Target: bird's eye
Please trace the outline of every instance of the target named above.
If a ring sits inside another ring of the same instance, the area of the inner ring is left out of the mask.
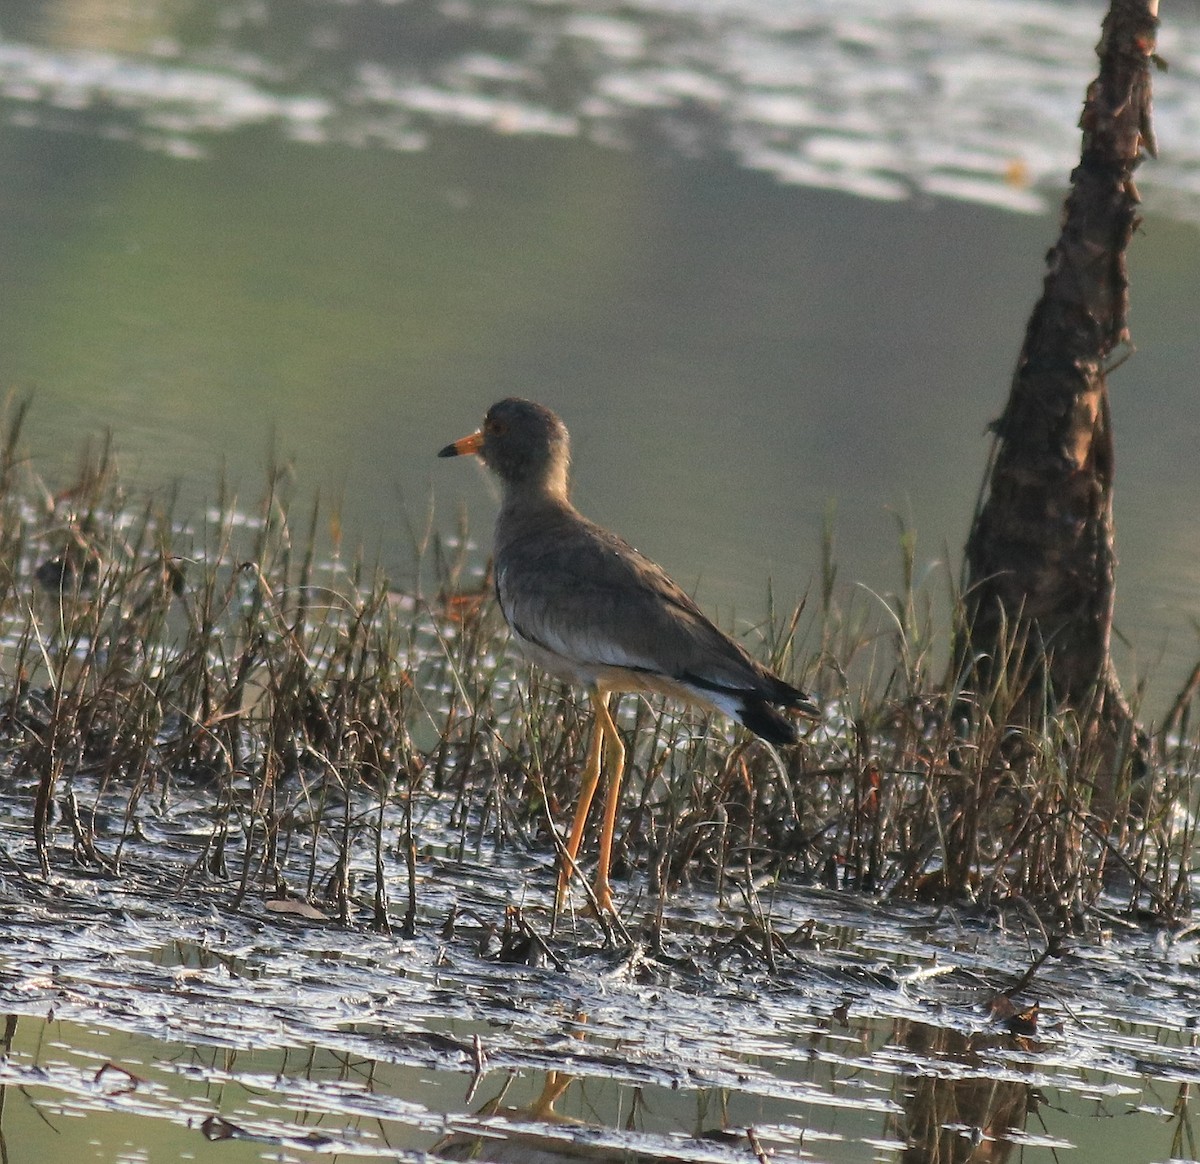
[[[490,434],[494,435],[498,435],[504,432],[505,426],[503,422],[493,418],[488,418],[485,423],[485,431]]]

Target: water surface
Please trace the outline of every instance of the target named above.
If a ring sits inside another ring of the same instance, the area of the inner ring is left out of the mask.
[[[1020,1159],[1047,1164],[1072,1147],[1083,1158],[1127,1164],[1185,1158],[1191,1127],[1190,1089],[1200,1069],[1194,1040],[1196,935],[1142,934],[1119,921],[1081,936],[1019,985],[1044,943],[1038,927],[1019,915],[882,903],[863,896],[776,884],[718,899],[705,888],[681,892],[668,911],[663,947],[604,947],[592,922],[568,919],[555,936],[547,923],[555,873],[535,857],[485,844],[460,863],[446,802],[422,792],[415,938],[375,934],[366,929],[371,862],[355,860],[351,881],[363,889],[349,929],[274,909],[256,894],[239,900],[232,880],[206,886],[188,872],[212,826],[208,806],[178,787],[169,808],[137,808],[151,839],[129,838],[119,881],[74,871],[64,859],[48,885],[38,881],[21,803],[6,802],[5,941],[0,954],[0,1004],[8,1018],[0,1075],[0,1136],[13,1164],[71,1153],[81,1159],[414,1159],[427,1152],[459,1159],[639,1159],[734,1164],[763,1149],[779,1160]],[[397,821],[387,827],[385,874],[395,888],[405,881]],[[622,886],[623,917],[636,934],[647,912],[637,882]],[[507,937],[515,907],[524,931],[540,935],[540,956]],[[124,802],[77,782],[77,792],[104,812]],[[305,857],[285,859],[283,876],[303,880]]]
[[[408,520],[421,526],[431,488],[445,529],[462,499],[481,543],[492,518],[489,486],[431,456],[503,394],[527,394],[559,409],[575,434],[578,503],[662,561],[725,622],[759,620],[770,578],[782,605],[811,590],[824,515],[835,508],[842,601],[871,602],[900,583],[898,525],[917,531],[919,572],[939,594],[957,568],[987,450],[986,425],[1000,410],[1077,144],[1076,115],[1094,59],[1098,5],[997,0],[971,5],[861,5],[649,3],[625,10],[549,4],[84,4],[12,3],[0,24],[0,383],[36,398],[28,445],[42,471],[61,475],[85,437],[112,430],[131,485],[181,484],[185,507],[213,496],[221,468],[244,495],[256,495],[269,456],[294,460],[298,495],[320,493],[340,532],[380,555],[401,586],[412,580]],[[1192,306],[1199,296],[1193,72],[1200,27],[1189,10],[1170,11],[1161,44],[1172,70],[1156,77],[1162,157],[1141,172],[1150,211],[1133,253],[1135,356],[1112,378],[1118,449],[1119,618],[1126,685],[1151,671],[1149,714],[1159,714],[1196,655],[1196,426],[1189,387],[1200,356]]]
[[[482,545],[495,502],[482,472],[432,459],[498,396],[520,392],[559,409],[575,434],[578,503],[666,564],[723,622],[758,620],[770,577],[781,603],[810,590],[824,515],[835,509],[840,601],[870,603],[899,584],[898,526],[916,530],[918,573],[937,591],[956,568],[987,451],[1077,147],[1077,116],[1098,36],[1100,5],[1008,0],[897,5],[653,0],[619,9],[581,3],[127,3],[9,0],[0,19],[0,384],[36,399],[26,438],[37,469],[61,481],[85,439],[112,430],[131,487],[179,486],[181,510],[201,512],[221,473],[249,500],[270,454],[292,460],[299,503],[320,491],[326,528],[379,554],[399,586],[412,582],[409,524],[452,529],[460,501]],[[483,850],[459,866],[433,818],[425,823],[418,937],[409,941],[278,915],[221,887],[181,895],[155,817],[120,882],[58,869],[49,886],[34,875],[19,804],[6,827],[0,990],[9,1024],[1,1124],[9,1159],[289,1159],[526,1153],[747,1161],[756,1142],[782,1159],[847,1161],[1017,1154],[1025,1160],[1161,1161],[1191,1153],[1196,951],[1193,936],[1098,931],[1035,980],[1043,1012],[1029,1035],[990,1008],[1041,950],[1041,932],[1019,920],[902,908],[789,886],[751,907],[696,891],[677,902],[666,950],[613,953],[585,923],[551,945],[560,966],[502,962],[505,907],[521,906],[541,933],[554,875],[532,859]],[[1158,715],[1198,651],[1196,333],[1200,21],[1173,5],[1161,41],[1172,71],[1156,77],[1161,158],[1141,170],[1148,215],[1132,255],[1136,354],[1112,378],[1118,452],[1120,670],[1128,684],[1153,667],[1147,710]],[[178,861],[209,825],[200,808],[181,806]],[[785,941],[774,964],[754,950],[762,909]]]

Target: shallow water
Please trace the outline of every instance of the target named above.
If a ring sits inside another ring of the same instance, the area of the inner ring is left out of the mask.
[[[0,384],[36,396],[27,438],[36,466],[60,482],[84,439],[110,428],[131,484],[160,488],[177,479],[189,516],[214,499],[221,470],[247,503],[258,494],[269,448],[294,464],[300,504],[320,490],[326,530],[377,553],[401,586],[412,582],[411,526],[421,529],[431,488],[438,528],[452,527],[460,498],[482,546],[494,511],[490,488],[467,466],[436,463],[434,452],[475,424],[492,399],[518,392],[554,405],[575,433],[578,503],[660,561],[725,622],[760,620],[770,578],[781,607],[814,589],[824,516],[836,509],[839,602],[870,605],[900,584],[898,523],[917,531],[917,574],[940,601],[958,564],[987,450],[986,424],[1000,411],[1066,178],[1077,158],[1077,114],[1093,63],[1102,5],[1046,0],[891,5],[803,3],[649,2],[617,10],[591,4],[138,3],[12,0],[0,22]],[[1191,7],[1165,11],[1161,49],[1172,68],[1154,79],[1161,157],[1138,172],[1149,213],[1132,255],[1134,356],[1112,378],[1118,453],[1119,665],[1128,687],[1149,671],[1148,716],[1159,716],[1193,665],[1200,605],[1193,371],[1200,365],[1196,62],[1200,23]]]
[[[432,457],[508,391],[546,399],[575,432],[579,503],[664,562],[725,621],[759,617],[769,574],[784,604],[810,587],[824,513],[835,503],[843,602],[897,586],[897,515],[918,532],[918,566],[937,591],[962,542],[986,452],[985,425],[1000,407],[1076,143],[1075,121],[1098,33],[1099,5],[1066,3],[911,4],[882,21],[871,4],[647,3],[614,12],[586,5],[12,3],[0,17],[0,380],[37,396],[27,436],[37,468],[60,479],[84,437],[113,429],[128,480],[142,487],[180,478],[181,509],[203,513],[220,462],[243,497],[256,493],[268,445],[297,458],[296,493],[321,490],[332,536],[363,537],[399,581],[412,574],[404,512],[419,531],[433,474],[439,530],[465,498],[477,548],[485,544],[493,497],[480,476]],[[1195,934],[1144,933],[1110,917],[998,1008],[1046,945],[1032,918],[908,907],[795,885],[688,889],[672,902],[656,948],[642,885],[616,886],[634,945],[611,947],[585,918],[550,931],[550,855],[462,845],[444,802],[423,793],[415,937],[399,937],[406,883],[399,824],[389,819],[384,864],[394,935],[370,932],[374,866],[354,868],[349,927],[277,909],[256,880],[199,880],[195,866],[214,830],[210,790],[178,786],[162,807],[144,799],[117,879],[76,866],[62,826],[48,882],[32,860],[26,789],[7,787],[0,866],[0,1005],[8,1016],[0,1125],[7,1161],[394,1158],[753,1160],[1020,1160],[1161,1161],[1194,1156],[1190,1101],[1199,1073]],[[1170,11],[1161,46],[1173,69],[1157,82],[1161,159],[1139,175],[1151,210],[1133,256],[1136,356],[1113,379],[1120,465],[1122,675],[1129,681],[1156,659],[1153,714],[1192,664],[1197,605],[1194,406],[1198,245],[1195,14]],[[300,889],[334,857],[287,852],[279,879]],[[126,809],[108,803],[110,836]]]
[[[83,1159],[414,1159],[422,1153],[491,1159],[637,1158],[726,1162],[765,1152],[780,1160],[997,1159],[1019,1147],[1023,1161],[1050,1161],[1071,1146],[1086,1160],[1136,1162],[1190,1157],[1190,1086],[1198,1080],[1196,934],[1140,933],[1115,919],[1046,963],[1006,1002],[1045,942],[1037,923],[964,910],[932,910],[790,885],[763,885],[720,901],[702,888],[683,893],[668,910],[660,946],[605,944],[591,921],[566,918],[552,935],[547,911],[554,873],[534,857],[484,848],[459,864],[439,801],[429,799],[419,831],[418,926],[412,939],[369,932],[367,904],[347,928],[281,912],[256,890],[239,903],[234,882],[199,886],[187,870],[203,839],[204,802],[182,797],[143,815],[155,838],[129,842],[119,880],[71,872],[65,846],[49,883],[37,877],[21,803],[9,802],[1,886],[6,918],[0,961],[0,1007],[8,1016],[0,1128],[10,1162],[76,1153]],[[638,885],[618,885],[625,922],[637,936],[644,920]],[[384,867],[394,896],[403,897],[403,865],[393,854]],[[352,871],[359,900],[369,896],[369,869]]]

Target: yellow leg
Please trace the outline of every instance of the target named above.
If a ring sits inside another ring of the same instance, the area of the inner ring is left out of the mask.
[[[551,1119],[562,1119],[554,1109],[554,1105],[570,1087],[576,1076],[555,1070],[548,1072],[540,1096],[529,1106],[528,1113],[534,1120],[545,1121]]]
[[[603,734],[607,739],[606,752],[609,764],[609,776],[603,824],[599,845],[598,867],[594,891],[598,907],[609,914],[616,915],[609,882],[609,871],[614,833],[619,806],[625,755],[625,750],[608,707],[607,694],[599,691],[592,697],[596,707],[597,735]]]
[[[580,796],[566,846],[566,855],[561,863],[557,891],[557,905],[562,906],[569,880],[575,870],[576,859],[582,842],[587,816],[599,782],[601,766],[603,734],[599,721],[594,726],[587,754]],[[607,716],[606,695],[599,693],[592,693],[593,702],[598,706],[604,706]]]

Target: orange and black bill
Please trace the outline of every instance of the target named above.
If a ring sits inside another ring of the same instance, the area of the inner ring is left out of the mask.
[[[442,448],[437,455],[442,458],[470,454],[477,454],[481,451],[483,443],[483,430],[478,430]]]

